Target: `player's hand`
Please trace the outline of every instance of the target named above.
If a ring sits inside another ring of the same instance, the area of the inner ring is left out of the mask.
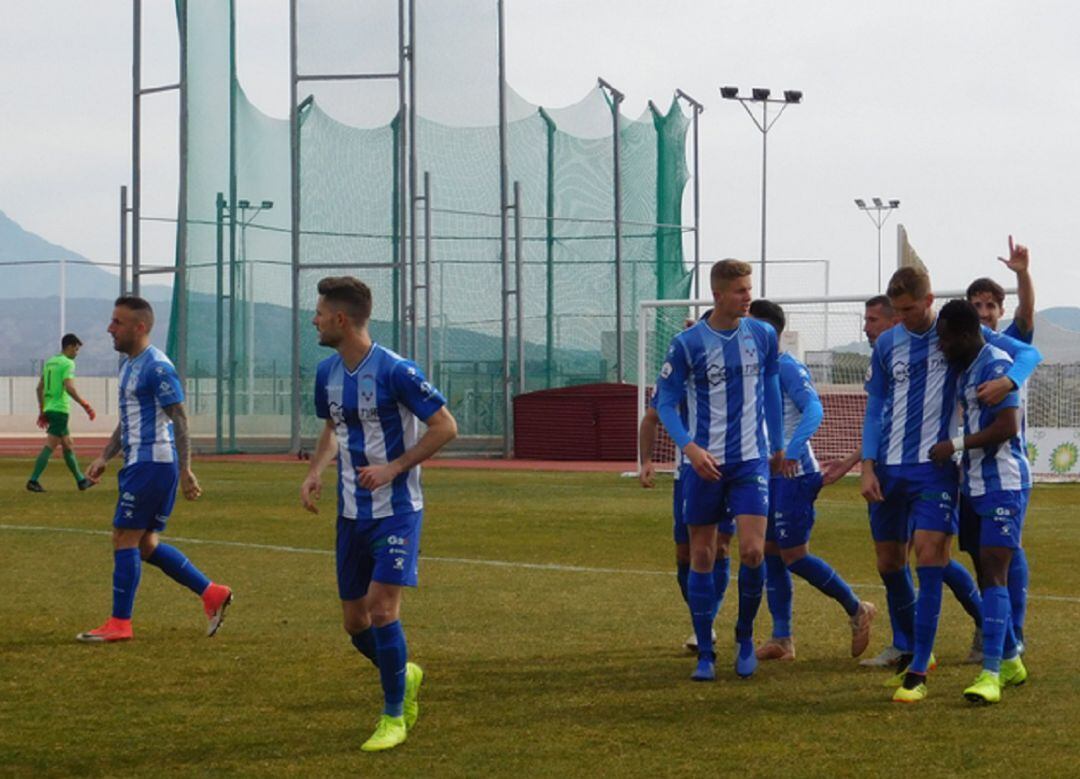
[[[37,418],[36,423],[39,428],[43,430],[47,428],[49,424],[47,416],[42,411]]]
[[[314,514],[318,514],[319,512],[316,502],[321,498],[321,486],[322,488],[321,475],[318,473],[309,473],[301,485],[300,492],[301,503],[306,510]]]
[[[186,500],[196,500],[201,496],[202,491],[197,479],[193,472],[189,469],[185,469],[180,471],[180,482],[182,491]]]
[[[944,464],[950,460],[955,452],[953,444],[951,440],[943,440],[932,446],[929,452],[929,456],[932,461],[940,465]]]
[[[771,475],[781,475],[785,456],[783,450],[778,450],[770,456],[769,461],[770,471]]]
[[[369,490],[374,490],[391,482],[401,472],[393,462],[384,464],[357,467],[356,470],[361,486]]]
[[[823,486],[827,486],[837,482],[847,474],[853,466],[849,465],[847,459],[843,460],[834,460],[826,463],[822,466]]]
[[[81,404],[90,421],[94,421],[96,418],[96,413],[92,407],[88,402]]]
[[[711,453],[693,442],[685,446],[684,453],[693,469],[698,476],[707,481],[719,481],[722,476],[716,460]]]
[[[639,473],[639,481],[642,487],[647,488],[652,488],[655,483],[655,464],[650,461],[640,466]]]
[[[876,503],[884,500],[880,485],[873,468],[864,464],[861,476],[861,494],[868,503]]]
[[[1029,252],[1026,246],[1019,244],[1014,244],[1011,234],[1008,239],[1009,243],[1009,258],[998,257],[998,260],[1005,264],[1008,268],[1018,274],[1027,271],[1029,267]]]
[[[983,383],[977,387],[977,398],[981,405],[988,406],[994,406],[1002,402],[1010,392],[1014,391],[1015,386],[1012,380],[1006,376],[1002,376]]]
[[[85,475],[93,484],[98,484],[107,467],[107,462],[103,457],[99,457],[92,461],[87,470]]]
[[[784,459],[781,465],[780,474],[786,478],[793,478],[797,476],[800,464],[798,460],[788,459]]]

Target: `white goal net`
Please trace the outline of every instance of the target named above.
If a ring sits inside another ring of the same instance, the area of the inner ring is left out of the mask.
[[[873,295],[856,296],[772,299],[784,308],[787,322],[780,349],[790,352],[809,367],[824,408],[824,421],[811,441],[820,462],[846,457],[859,446],[866,400],[863,384],[871,350],[863,331],[864,302]],[[1080,481],[1080,363],[1056,361],[1053,350],[1040,342],[1043,328],[1036,323],[1036,344],[1044,352],[1044,361],[1027,384],[1027,445],[1034,475],[1038,481]],[[686,319],[699,317],[711,307],[711,300],[642,301],[638,311],[638,425],[648,407],[670,339],[683,329]],[[661,426],[653,452],[658,470],[673,470],[676,448]],[[940,302],[965,295],[962,290],[936,294]],[[1016,300],[1011,291],[1004,306],[1007,313],[1015,310]]]

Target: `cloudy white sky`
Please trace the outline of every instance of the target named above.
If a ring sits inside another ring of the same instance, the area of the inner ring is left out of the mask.
[[[577,101],[602,75],[627,93],[626,114],[638,116],[650,98],[665,104],[677,86],[706,103],[701,128],[704,257],[759,257],[761,136],[737,104],[719,99],[720,84],[803,90],[804,102],[785,113],[769,137],[769,257],[830,259],[834,293],[864,293],[876,288],[876,231],[852,203],[855,197],[899,198],[899,215],[940,288],[961,287],[975,275],[989,274],[1008,284],[1010,274],[996,263],[1010,233],[1031,246],[1039,307],[1080,304],[1080,271],[1075,260],[1080,101],[1079,5],[1055,1],[849,2],[558,0],[507,0],[508,79],[527,100],[553,107]],[[28,229],[99,261],[117,260],[118,187],[129,180],[131,4],[128,0],[6,2],[0,33],[0,100],[7,110],[0,126],[0,209]],[[287,113],[287,1],[238,0],[242,81],[256,103],[274,116]],[[148,180],[146,212],[165,215],[175,210],[174,102],[160,96],[148,103],[144,164]],[[176,79],[172,0],[144,0],[148,46],[145,81],[152,85]],[[772,295],[821,293],[820,270],[770,274]],[[895,215],[884,236],[886,263],[895,256]],[[168,247],[167,235],[150,231],[147,244]]]

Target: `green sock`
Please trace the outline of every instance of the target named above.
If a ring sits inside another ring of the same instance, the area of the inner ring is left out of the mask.
[[[79,467],[77,459],[72,449],[64,452],[64,459],[67,466],[75,478],[77,482],[83,480],[84,476]]]
[[[47,466],[52,455],[53,450],[46,445],[39,454],[35,462],[34,470],[29,481],[37,481]]]

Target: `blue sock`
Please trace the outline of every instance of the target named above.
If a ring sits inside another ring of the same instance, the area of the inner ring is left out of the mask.
[[[405,689],[405,669],[407,658],[407,648],[404,634],[400,621],[395,621],[385,626],[372,628],[381,681],[384,694],[384,714],[397,717],[403,715],[403,704]]]
[[[915,608],[914,623],[915,630],[914,655],[910,668],[911,671],[922,674],[927,672],[937,630],[941,606],[945,566],[919,566],[917,570],[919,579],[919,589]]]
[[[716,597],[713,574],[709,573],[702,573],[691,569],[688,574],[687,588],[688,592],[688,604],[694,629],[698,644],[699,653],[713,653],[712,626],[719,605]]]
[[[688,603],[688,596],[687,581],[690,568],[688,563],[677,563],[677,582],[684,601]]]
[[[1004,649],[1005,636],[1010,618],[1009,594],[1006,587],[994,586],[985,589],[982,596],[983,619],[982,625],[983,639],[983,668],[994,673],[999,673]]]
[[[1026,613],[1027,590],[1029,579],[1029,573],[1026,555],[1022,548],[1016,548],[1013,553],[1008,573],[1008,588],[1013,626],[1016,640],[1023,643],[1023,630]]]
[[[726,557],[717,557],[713,569],[714,587],[716,595],[717,605],[718,611],[723,601],[730,578],[730,558]]]
[[[176,548],[164,543],[159,543],[153,554],[145,561],[158,567],[172,579],[190,589],[196,594],[201,596],[211,582],[204,574],[195,567],[185,555]]]
[[[373,627],[369,627],[357,634],[350,636],[352,645],[373,663],[378,668],[378,660]]]
[[[1019,649],[1016,636],[1013,627],[1011,617],[1006,624],[1004,638],[1002,656],[1002,660],[1010,660],[1016,658],[1019,653]]]
[[[740,564],[738,577],[739,605],[735,631],[736,640],[742,642],[752,640],[753,624],[761,602],[765,580],[765,566],[759,563],[757,567],[750,567],[744,564]]]
[[[972,617],[977,627],[982,627],[981,598],[978,587],[974,579],[964,566],[956,560],[951,560],[944,569],[944,582],[951,590],[968,615]]]
[[[859,601],[849,586],[829,564],[822,559],[812,555],[808,555],[790,564],[790,570],[811,584],[822,592],[840,603],[850,617],[858,611]]]
[[[778,639],[791,637],[792,601],[792,581],[790,573],[779,555],[766,554],[764,559],[766,578],[766,599],[773,623],[772,637]]]
[[[914,619],[916,596],[910,570],[907,566],[901,571],[880,574],[886,589],[886,597],[890,620],[892,626],[894,647],[903,652],[911,652],[914,644]]]
[[[135,597],[141,575],[141,561],[138,547],[114,550],[113,597],[112,617],[120,619],[131,619]]]

